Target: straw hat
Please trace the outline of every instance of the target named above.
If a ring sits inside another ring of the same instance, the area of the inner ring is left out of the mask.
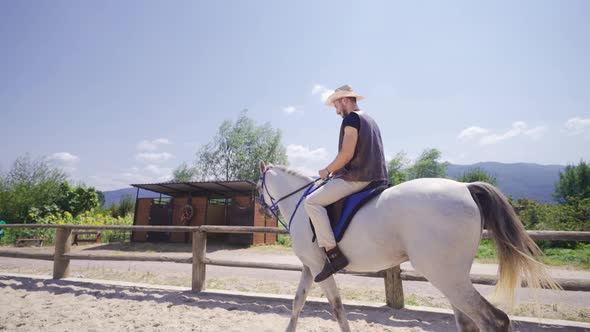
[[[350,85],[343,85],[335,90],[334,93],[329,96],[326,100],[325,104],[329,106],[334,106],[334,102],[339,99],[346,97],[356,97],[357,101],[363,100],[365,98],[355,93]]]

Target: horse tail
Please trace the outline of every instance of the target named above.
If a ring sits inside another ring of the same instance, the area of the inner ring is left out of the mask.
[[[538,260],[543,254],[541,250],[529,236],[514,210],[505,195],[500,192],[496,187],[484,182],[476,182],[466,185],[478,206],[484,223],[491,232],[499,260],[499,277],[495,291],[494,296],[512,308],[515,302],[515,288],[519,285],[523,274],[528,286],[534,288],[547,288],[556,289],[560,288],[550,276],[544,265]]]

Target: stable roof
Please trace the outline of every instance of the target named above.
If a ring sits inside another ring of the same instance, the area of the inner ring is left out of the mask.
[[[247,195],[251,195],[256,188],[256,184],[254,182],[247,180],[238,180],[236,181],[220,181],[198,182],[170,182],[146,184],[131,184],[131,186],[174,197],[184,196],[190,193],[192,197],[199,196],[204,196],[218,198],[222,198],[234,196],[236,194]]]

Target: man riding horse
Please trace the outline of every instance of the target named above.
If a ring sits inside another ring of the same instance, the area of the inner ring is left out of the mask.
[[[357,102],[364,98],[355,93],[349,84],[336,89],[326,100],[327,105],[335,107],[336,113],[343,118],[340,130],[339,143],[339,151],[335,159],[325,168],[319,171],[319,176],[325,180],[332,173],[334,178],[307,197],[305,201],[305,208],[313,224],[317,237],[318,245],[326,251],[327,259],[322,271],[314,278],[314,282],[320,282],[348,265],[348,260],[338,248],[325,207],[343,198],[361,190],[374,181],[387,181],[387,171],[379,128],[374,120],[364,112],[360,111]]]

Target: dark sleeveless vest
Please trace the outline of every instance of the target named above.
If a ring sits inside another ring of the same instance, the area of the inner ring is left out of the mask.
[[[358,138],[353,157],[349,163],[335,174],[336,178],[341,178],[347,181],[368,181],[387,180],[387,169],[385,161],[381,136],[379,128],[374,120],[364,112],[358,111],[357,113],[360,119],[360,128],[358,132]],[[338,151],[341,152],[344,135],[344,128],[341,124]]]

